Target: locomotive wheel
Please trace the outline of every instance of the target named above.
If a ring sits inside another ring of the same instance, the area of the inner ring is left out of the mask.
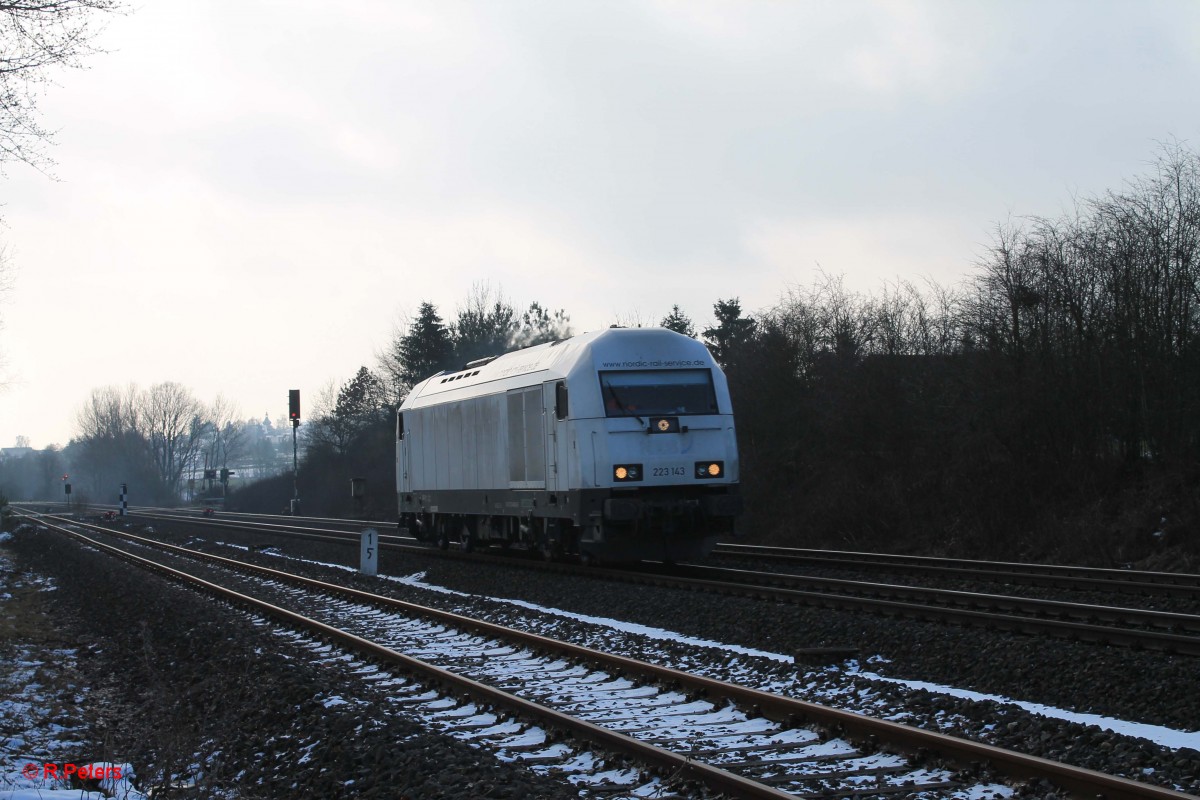
[[[544,561],[551,562],[558,560],[562,554],[561,544],[557,539],[555,527],[550,523],[543,520],[535,522],[539,529],[538,536],[539,548]]]
[[[432,517],[428,514],[413,515],[411,532],[420,543],[429,544],[435,541],[435,531]]]
[[[477,541],[469,523],[463,522],[460,536],[461,538],[463,552],[474,552],[477,548]]]
[[[442,550],[447,550],[449,547],[449,539],[446,527],[446,523],[440,520],[435,523],[436,530],[435,539],[437,547]]]

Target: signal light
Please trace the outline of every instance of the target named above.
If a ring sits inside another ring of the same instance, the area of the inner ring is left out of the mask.
[[[297,388],[289,391],[289,419],[296,423],[300,420],[300,392]]]

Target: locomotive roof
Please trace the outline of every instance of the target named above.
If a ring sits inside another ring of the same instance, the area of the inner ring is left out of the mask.
[[[505,390],[568,377],[580,371],[592,372],[608,369],[648,369],[707,368],[713,365],[711,356],[703,344],[691,338],[663,328],[610,328],[509,352],[491,359],[482,359],[460,368],[439,373],[416,385],[402,404],[406,409]]]

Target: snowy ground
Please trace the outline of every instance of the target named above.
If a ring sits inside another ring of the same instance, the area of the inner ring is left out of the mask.
[[[1086,725],[1094,725],[1121,735],[1147,739],[1161,746],[1173,749],[1186,748],[1200,750],[1200,731],[1182,731],[1164,727],[1074,711],[997,695],[990,695],[950,686],[884,676],[876,672],[864,671],[857,661],[850,661],[834,670],[841,669],[849,676],[897,684],[934,693],[972,700],[1010,704],[1037,716]],[[485,599],[495,602],[664,642],[683,643],[705,648],[717,648],[726,652],[790,664],[794,659],[789,655],[687,636],[675,631],[547,607],[512,598],[490,597]],[[423,573],[400,577],[380,575],[384,579],[438,593],[467,597],[463,592],[426,582]],[[318,565],[349,572],[356,572],[353,567],[286,556],[276,549],[268,547],[264,554]],[[244,546],[222,543],[226,546],[246,550]]]
[[[46,764],[56,765],[61,775],[67,764],[94,766],[83,748],[82,710],[88,702],[87,689],[71,684],[72,663],[79,654],[71,648],[49,648],[25,641],[5,627],[0,628],[0,755],[0,800],[101,800],[106,797],[145,800],[131,785],[132,771],[128,764],[97,762],[97,766],[119,769],[121,780],[107,779],[102,786],[105,792],[90,791],[46,775]],[[986,695],[949,686],[892,678],[854,661],[821,670],[824,674],[840,672],[847,678],[899,684],[929,692],[973,700],[1010,704],[1038,716],[1103,727],[1120,735],[1145,738],[1164,747],[1200,749],[1200,731],[1186,731],[1075,712],[1002,696]],[[752,676],[754,662],[792,663],[792,656],[681,635],[675,631],[543,606],[512,598],[490,597],[491,602],[652,640],[692,645],[698,648],[717,648],[746,661],[748,678]],[[0,619],[7,616],[30,595],[55,591],[51,582],[16,574],[11,561],[0,546]],[[423,572],[408,576],[386,578],[418,589],[468,598],[463,592],[427,582]],[[306,559],[295,560],[351,572],[353,568]],[[264,554],[291,559],[276,550],[266,550]],[[882,665],[876,660],[869,660],[870,668],[878,671]]]
[[[132,788],[133,771],[130,765],[90,760],[82,712],[89,700],[87,689],[74,683],[75,649],[50,646],[44,641],[37,641],[36,632],[25,630],[13,616],[39,603],[37,595],[55,591],[52,581],[17,574],[10,556],[0,547],[0,717],[0,800],[102,800],[115,797],[124,800],[143,800],[144,796]],[[99,780],[79,781],[80,775]]]

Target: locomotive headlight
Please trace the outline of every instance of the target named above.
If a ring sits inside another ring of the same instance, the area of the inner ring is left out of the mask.
[[[708,462],[696,462],[695,467],[695,475],[697,479],[710,479],[724,477],[724,461],[710,461]]]
[[[615,465],[613,468],[613,477],[615,481],[620,482],[640,481],[642,477],[642,468],[640,464],[626,464],[622,465]]]

